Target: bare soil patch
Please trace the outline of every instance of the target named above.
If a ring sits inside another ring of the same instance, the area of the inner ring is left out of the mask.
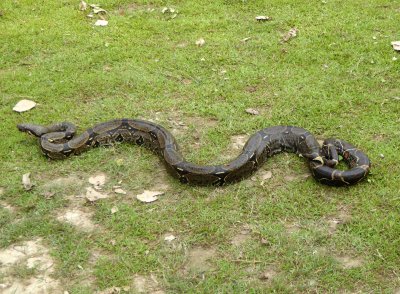
[[[2,284],[0,284],[0,292],[5,294],[12,293],[62,293],[60,282],[52,278],[51,275],[54,270],[54,262],[49,254],[49,250],[42,243],[42,241],[39,237],[38,239],[27,241],[19,245],[14,245],[0,251],[0,272],[3,277]],[[26,269],[30,273],[25,276],[15,277],[12,273],[15,267]]]
[[[346,207],[341,207],[338,212],[337,215],[329,217],[327,221],[329,226],[328,229],[329,234],[334,234],[340,226],[350,221],[351,217],[350,208]]]
[[[216,256],[217,252],[215,248],[211,248],[195,247],[197,248],[193,248],[188,252],[187,261],[183,269],[184,273],[192,272],[193,273],[202,273],[208,271],[212,269],[212,265],[211,262],[212,258]]]
[[[245,226],[240,230],[240,232],[236,234],[235,234],[233,238],[231,240],[231,244],[238,247],[239,246],[241,245],[251,238],[251,230],[249,227]]]
[[[335,260],[339,262],[343,269],[350,269],[362,266],[363,262],[364,263],[363,259],[362,259],[358,257],[354,257],[343,255],[339,256],[337,256],[336,255]]]
[[[68,209],[60,212],[57,217],[57,220],[64,222],[66,222],[72,225],[77,227],[79,229],[85,231],[92,231],[98,226],[92,222],[91,218],[93,214],[94,213],[90,211],[86,208],[71,208],[73,209]]]

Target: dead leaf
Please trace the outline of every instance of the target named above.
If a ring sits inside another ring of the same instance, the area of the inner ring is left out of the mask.
[[[89,188],[86,188],[86,194],[85,198],[90,202],[94,202],[100,199],[108,198],[108,195],[101,193],[97,191],[91,187],[87,187]]]
[[[204,45],[205,44],[205,40],[202,38],[198,39],[195,43],[196,45],[200,47]]]
[[[22,183],[24,187],[25,190],[28,191],[32,189],[33,185],[31,182],[30,177],[30,173],[27,173],[22,176]]]
[[[270,245],[270,243],[267,239],[263,238],[262,237],[260,241],[262,245]]]
[[[97,26],[106,26],[108,25],[108,21],[106,20],[100,19],[96,21],[94,25]]]
[[[127,192],[120,188],[116,188],[115,190],[114,188],[114,192],[118,194],[121,194],[126,195],[127,193]]]
[[[267,16],[256,16],[255,19],[260,22],[268,21],[272,19],[271,17]]]
[[[176,237],[174,235],[170,234],[169,234],[165,236],[164,239],[165,241],[170,242],[176,239]]]
[[[33,101],[26,99],[22,99],[24,100],[20,100],[13,108],[14,111],[19,112],[24,112],[29,110],[35,107],[36,105],[37,104]]]
[[[90,184],[91,184],[95,187],[93,188],[100,190],[103,185],[105,184],[106,176],[103,174],[98,174],[98,175],[90,177],[89,178],[88,180]]]
[[[111,214],[114,214],[119,211],[118,207],[115,206],[111,208]]]
[[[87,3],[85,1],[81,1],[79,5],[79,10],[84,11],[87,9]]]
[[[94,14],[105,13],[103,14],[107,13],[107,11],[99,7],[95,7],[97,8],[93,8],[93,12]]]
[[[392,46],[395,51],[400,51],[400,41],[395,41],[391,42],[391,44]]]
[[[293,38],[297,37],[298,29],[294,27],[292,28],[288,31],[289,32],[285,34],[282,39],[282,42],[287,42]]]
[[[143,190],[145,191],[141,194],[139,194],[135,197],[139,200],[143,202],[148,203],[156,201],[158,198],[157,196],[164,194],[164,192],[159,191],[155,191]]]
[[[249,108],[245,110],[247,111],[246,112],[253,115],[259,115],[259,111],[255,109]]]

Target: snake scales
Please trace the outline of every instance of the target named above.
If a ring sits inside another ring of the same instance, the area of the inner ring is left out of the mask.
[[[221,165],[199,165],[186,161],[181,154],[175,139],[164,127],[148,121],[129,119],[118,119],[98,124],[75,137],[76,127],[68,122],[57,123],[46,127],[32,124],[18,124],[19,130],[39,137],[42,151],[46,157],[53,159],[62,159],[74,154],[79,154],[92,147],[105,146],[118,142],[130,142],[151,149],[163,159],[169,172],[183,183],[188,183],[200,185],[220,185],[238,181],[254,172],[268,158],[283,151],[296,153],[308,160],[310,169],[315,179],[324,184],[336,186],[355,184],[366,177],[370,168],[370,161],[364,153],[345,141],[337,139],[326,139],[321,147],[312,134],[303,128],[292,126],[276,126],[262,129],[251,136],[237,157],[228,163]],[[339,154],[351,169],[345,170],[335,169],[335,165],[339,162]]]

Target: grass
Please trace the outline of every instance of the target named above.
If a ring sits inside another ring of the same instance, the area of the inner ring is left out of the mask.
[[[298,293],[303,292],[377,292],[392,293],[400,288],[399,147],[399,86],[400,70],[399,55],[390,48],[390,42],[398,39],[400,7],[397,1],[283,1],[146,1],[103,0],[100,5],[108,11],[109,23],[108,27],[97,27],[78,8],[78,1],[66,0],[61,1],[5,0],[0,3],[0,107],[2,138],[0,145],[2,201],[16,208],[15,212],[0,209],[0,244],[2,248],[40,236],[50,248],[56,264],[55,276],[70,293],[87,293],[112,286],[129,286],[136,274],[157,277],[161,288],[167,293],[248,292]],[[264,127],[281,124],[303,126],[321,139],[334,136],[356,144],[369,155],[373,165],[369,180],[349,188],[324,187],[312,179],[287,181],[285,175],[300,175],[308,172],[304,161],[292,155],[279,155],[268,161],[261,169],[272,171],[273,177],[263,185],[250,179],[220,189],[185,186],[166,175],[163,166],[153,154],[137,147],[123,145],[107,149],[97,149],[64,161],[49,162],[40,154],[36,141],[17,131],[16,124],[23,122],[46,124],[59,121],[72,121],[84,129],[97,123],[119,117],[154,119],[172,131],[180,120],[188,127],[177,132],[177,138],[187,158],[201,164],[223,162],[226,155],[235,156],[229,143],[232,136],[252,133]],[[130,195],[136,195],[160,182],[168,184],[166,194],[157,202],[147,205],[119,196],[99,201],[91,209],[99,228],[89,233],[56,220],[57,212],[72,205],[67,195],[82,193],[82,187],[55,187],[55,196],[49,200],[42,197],[43,185],[61,177],[75,176],[83,181],[99,171],[108,175],[107,190],[121,181]],[[197,271],[188,266],[190,253],[193,248],[216,251],[205,270]],[[39,103],[35,109],[19,115],[11,109],[21,98],[29,98]],[[24,192],[20,177],[30,171],[37,188]],[[245,241],[237,247],[230,243],[245,226],[251,229]],[[338,261],[339,256],[360,259],[362,264],[348,269]],[[279,43],[281,37],[293,27],[299,30],[298,36],[287,43]],[[175,19],[170,19],[160,11],[165,6],[176,8],[179,12]],[[346,220],[330,233],[330,220],[346,214]],[[169,231],[178,237],[173,247],[162,239]],[[273,18],[270,22],[257,23],[254,18],[265,13]],[[268,268],[275,276],[268,280],[259,278]],[[259,109],[260,115],[253,117],[244,111],[248,108]],[[194,42],[201,37],[207,42],[199,48]],[[91,261],[92,252],[100,252],[101,258]],[[117,214],[109,214],[112,206],[120,208]]]

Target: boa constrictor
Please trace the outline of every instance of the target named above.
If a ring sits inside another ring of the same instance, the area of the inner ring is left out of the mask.
[[[268,158],[283,151],[296,153],[308,160],[310,169],[315,179],[324,184],[336,186],[355,184],[366,177],[370,169],[370,161],[364,153],[345,141],[337,139],[328,139],[324,141],[322,148],[312,134],[303,128],[292,126],[276,126],[262,129],[251,136],[238,156],[230,162],[222,165],[199,165],[186,161],[180,153],[179,148],[173,135],[160,125],[148,121],[129,119],[118,119],[98,124],[75,137],[76,127],[68,122],[57,123],[46,127],[32,124],[18,124],[19,130],[39,137],[41,149],[45,156],[51,159],[62,159],[74,154],[78,154],[92,147],[111,145],[116,142],[130,142],[147,147],[157,153],[164,161],[169,172],[183,183],[189,183],[199,185],[220,185],[238,181],[254,172]],[[339,163],[339,154],[351,169],[345,170],[335,169],[335,165]]]

